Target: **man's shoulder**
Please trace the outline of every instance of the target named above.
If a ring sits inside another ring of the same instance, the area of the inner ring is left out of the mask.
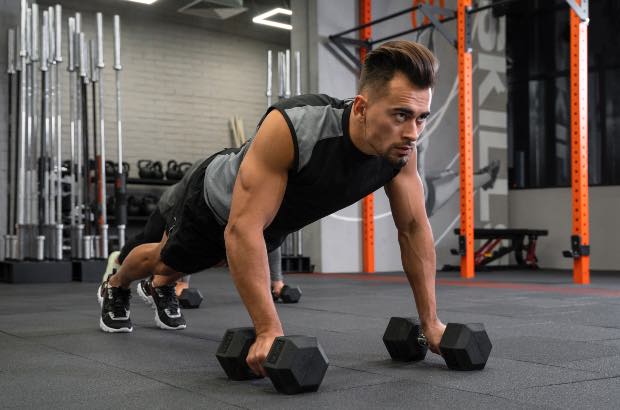
[[[303,95],[294,96],[290,98],[281,100],[274,104],[273,107],[278,109],[283,110],[307,106],[311,107],[330,106],[334,108],[343,108],[351,103],[352,99],[340,99],[332,97],[326,94],[301,94]]]

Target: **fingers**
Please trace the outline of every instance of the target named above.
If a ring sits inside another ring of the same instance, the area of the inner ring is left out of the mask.
[[[246,360],[246,362],[254,374],[264,377],[268,376],[262,365],[266,359],[267,353],[263,350],[259,344],[255,343],[251,347]]]

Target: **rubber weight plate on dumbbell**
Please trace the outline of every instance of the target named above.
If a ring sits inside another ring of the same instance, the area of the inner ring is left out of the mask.
[[[246,359],[248,353],[251,346],[254,342],[256,337],[254,328],[250,327],[244,327],[242,328],[235,328],[227,330],[220,344],[216,353],[216,357],[229,379],[237,381],[260,378],[262,377],[253,373],[247,364]]]
[[[392,317],[389,322],[383,337],[383,341],[389,353],[393,360],[406,362],[424,360],[428,349],[426,345],[421,344],[418,339],[422,334],[421,326],[418,320],[413,318]]]
[[[484,368],[492,349],[492,345],[483,324],[479,323],[464,324],[448,323],[439,347],[443,357],[448,367],[453,370],[480,370]]]
[[[178,298],[180,305],[184,308],[198,308],[203,300],[203,296],[199,290],[195,288],[187,288],[182,290],[182,291]]]
[[[323,379],[329,365],[328,358],[316,338],[305,336],[284,336],[276,338],[263,366],[277,391],[286,394],[294,394],[317,391]]]

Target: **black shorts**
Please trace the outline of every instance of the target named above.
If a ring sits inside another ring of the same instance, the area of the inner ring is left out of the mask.
[[[121,264],[130,252],[137,246],[148,243],[160,243],[166,228],[166,221],[160,212],[158,207],[154,212],[152,212],[145,226],[141,232],[127,241],[121,250],[118,259]]]
[[[167,227],[168,239],[161,252],[161,259],[165,264],[178,272],[189,274],[212,267],[226,258],[224,238],[224,227],[218,223],[206,203],[204,195],[204,181],[205,171],[214,156],[205,160],[196,170],[191,177],[182,198],[174,206],[169,218],[169,222]]]

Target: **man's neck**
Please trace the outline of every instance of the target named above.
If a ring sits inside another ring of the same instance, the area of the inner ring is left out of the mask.
[[[365,124],[355,119],[352,112],[349,119],[349,135],[352,143],[358,150],[367,155],[376,155],[376,154],[370,145],[367,144],[364,139],[365,129]]]

